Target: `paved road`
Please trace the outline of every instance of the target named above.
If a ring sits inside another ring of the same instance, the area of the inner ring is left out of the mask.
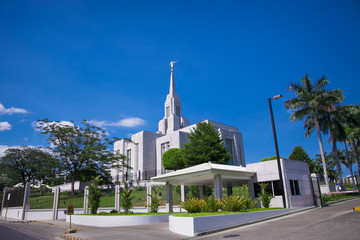
[[[318,239],[335,240],[360,239],[360,211],[354,211],[353,208],[360,205],[360,198],[338,203],[322,208],[320,208],[279,218],[268,221],[220,232],[199,237],[197,239],[225,239],[260,240],[258,239],[275,240],[286,239],[293,240]]]
[[[7,226],[0,224],[0,239],[5,239],[18,240],[22,240],[26,239],[27,240],[38,240],[39,238],[35,236],[31,233],[27,233],[19,232],[18,230],[14,229],[7,225]]]
[[[360,211],[352,211],[353,207],[360,206],[360,197],[352,200],[331,205],[327,207],[311,210],[271,220],[264,222],[236,228],[229,230],[197,237],[197,239],[239,239],[243,240],[262,239],[271,240],[288,239],[292,240],[319,239],[329,240],[336,239],[346,240],[349,239],[360,239]],[[158,223],[148,225],[125,227],[102,228],[92,227],[88,227],[83,231],[70,235],[75,237],[89,239],[102,239],[106,240],[115,239],[139,240],[184,239],[186,237],[172,233],[168,229],[168,223]],[[68,229],[68,224],[63,221],[49,221],[51,225],[43,223],[8,223],[4,221],[0,221],[0,239],[16,239],[14,234],[25,234],[31,237],[19,238],[17,239],[60,239],[65,230]],[[3,236],[4,230],[10,234],[10,238]],[[7,229],[10,228],[18,230],[15,232]]]

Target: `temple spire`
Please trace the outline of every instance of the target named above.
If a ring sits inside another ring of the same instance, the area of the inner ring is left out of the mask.
[[[170,96],[175,96],[176,92],[175,83],[174,79],[173,66],[175,62],[176,61],[172,61],[170,62],[171,70],[170,85],[170,90],[169,92]]]

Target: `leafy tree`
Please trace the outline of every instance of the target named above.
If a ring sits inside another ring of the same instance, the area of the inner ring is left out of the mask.
[[[124,211],[125,214],[129,214],[132,207],[132,202],[135,197],[136,196],[132,196],[133,194],[132,195],[133,188],[129,188],[128,183],[129,182],[124,181],[125,188],[121,188],[121,207],[123,207]]]
[[[43,134],[48,135],[48,143],[49,141],[51,151],[59,158],[59,166],[61,171],[66,175],[70,175],[71,181],[71,194],[73,197],[74,191],[74,184],[76,180],[89,180],[99,175],[101,175],[104,179],[108,179],[109,174],[106,170],[110,167],[113,162],[118,159],[114,154],[107,149],[107,146],[112,143],[106,137],[106,133],[99,128],[91,125],[85,120],[82,123],[83,127],[69,124],[65,125],[60,122],[53,122],[46,119],[44,120],[38,121],[39,127]]]
[[[174,170],[181,169],[185,167],[184,153],[183,153],[182,149],[176,148],[172,148],[174,149],[170,149],[163,154],[163,158],[162,160],[164,168],[165,169],[170,170]]]
[[[294,110],[290,118],[293,122],[298,120],[300,121],[304,118],[313,117],[314,121],[315,128],[317,133],[321,159],[324,167],[324,176],[327,189],[329,189],[328,179],[328,175],[327,170],[321,135],[321,131],[319,123],[318,118],[319,111],[331,111],[331,109],[334,109],[334,105],[342,101],[342,91],[336,90],[327,91],[326,88],[329,82],[327,78],[323,75],[317,82],[313,82],[306,73],[304,78],[300,80],[302,84],[296,83],[291,83],[288,89],[296,94],[296,97],[286,101],[284,106],[286,108]]]
[[[219,132],[216,131],[213,125],[209,122],[200,122],[196,124],[196,128],[189,134],[188,133],[189,143],[185,144],[183,149],[185,158],[186,167],[188,167],[208,162],[210,162],[221,164],[227,164],[231,157],[230,153],[228,153],[223,143],[223,140],[220,136]]]
[[[159,196],[158,197],[161,188],[160,186],[158,187],[152,187],[152,192],[151,194],[147,194],[151,199],[151,204],[149,205],[151,214],[152,213],[157,213],[158,211],[159,206],[161,205],[160,201]]]
[[[91,214],[95,214],[97,213],[97,209],[99,208],[101,200],[101,192],[98,188],[98,186],[103,179],[101,178],[101,174],[91,181],[93,182],[89,187],[89,205],[91,212]]]
[[[261,188],[261,190],[259,194],[258,195],[259,199],[264,207],[265,208],[269,208],[271,201],[274,197],[271,193],[266,192],[265,190],[268,184],[269,183],[259,183],[259,184]]]
[[[352,166],[356,161],[355,157],[354,156],[350,150],[349,152],[346,148],[346,150],[339,151],[338,155],[341,162],[342,163],[349,169],[351,176],[354,189],[356,189],[355,181],[353,171]]]
[[[328,171],[328,177],[331,182],[335,182],[337,178],[337,174],[334,168],[336,164],[336,163],[332,154],[327,154],[325,151],[324,156],[325,154],[327,173]],[[321,156],[318,154],[316,154],[315,165],[315,173],[317,173],[323,181],[325,181],[322,160]]]
[[[260,162],[263,162],[272,160],[276,160],[277,158],[277,156],[273,156],[271,157],[266,157],[261,159]],[[280,158],[282,158],[281,155]]]
[[[39,183],[46,183],[50,182],[57,172],[58,160],[51,154],[47,152],[40,148],[35,148],[25,146],[18,148],[10,148],[5,151],[5,155],[0,160],[0,168],[2,173],[4,177],[7,177],[17,182],[21,182],[25,187],[26,181],[34,184]]]
[[[307,152],[304,150],[302,146],[295,146],[292,152],[288,158],[292,160],[302,161],[307,163],[309,167],[309,170],[312,174],[314,171],[315,165],[313,161],[309,156]]]

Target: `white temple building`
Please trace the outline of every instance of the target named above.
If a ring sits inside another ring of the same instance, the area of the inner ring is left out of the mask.
[[[162,157],[165,152],[172,148],[183,148],[183,144],[188,142],[187,134],[197,126],[194,124],[189,126],[189,120],[183,117],[182,110],[182,105],[179,96],[176,91],[173,67],[173,62],[171,62],[170,88],[164,106],[164,117],[158,122],[158,132],[141,131],[131,136],[131,139],[122,139],[114,143],[114,151],[126,156],[128,163],[131,167],[127,169],[111,169],[112,182],[125,180],[130,181],[134,184],[139,184],[141,181],[150,179],[152,177],[165,173],[162,163]],[[245,161],[242,135],[236,127],[208,120],[204,122],[211,122],[213,126],[217,129],[223,139],[226,148],[232,156],[229,162],[230,165],[241,166],[245,167]]]

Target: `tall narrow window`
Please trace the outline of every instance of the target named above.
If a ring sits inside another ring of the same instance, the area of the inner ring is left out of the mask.
[[[127,157],[126,155],[127,159],[127,174],[128,178],[127,181],[131,181],[131,149],[128,149],[127,152]]]
[[[180,106],[176,106],[176,116],[180,116]]]
[[[299,183],[298,180],[290,180],[291,194],[292,195],[300,195]]]
[[[168,105],[166,108],[166,117],[169,117],[170,115],[170,108]]]
[[[225,139],[224,142],[225,147],[227,151],[231,154],[231,157],[229,161],[228,162],[229,165],[233,165],[233,140],[231,139]]]

